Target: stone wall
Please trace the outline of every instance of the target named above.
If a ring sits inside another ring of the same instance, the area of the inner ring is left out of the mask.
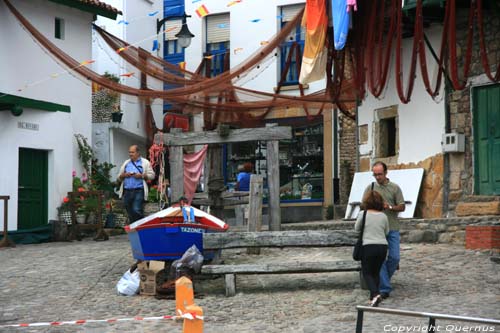
[[[347,204],[354,174],[356,170],[356,154],[357,150],[356,145],[356,122],[339,112],[339,140],[338,144],[339,150],[339,167],[340,189],[340,204]]]
[[[119,111],[120,103],[120,96],[118,93],[112,92],[107,89],[100,89],[92,93],[92,123],[105,123],[111,121],[111,113],[114,112]]]
[[[469,84],[464,90],[451,92],[448,96],[449,100],[450,118],[450,127],[451,131],[465,134],[465,153],[450,154],[450,190],[449,194],[450,210],[453,211],[458,201],[462,201],[465,197],[474,194],[473,183],[474,176],[473,163],[473,142],[471,92],[472,86]],[[488,59],[492,72],[496,71],[500,54],[500,18],[497,16],[492,16],[487,10],[483,11],[485,43],[487,48]],[[459,62],[459,66],[458,73],[463,73],[463,68],[466,50],[468,10],[461,10],[457,12],[457,58]],[[485,73],[481,61],[478,32],[477,34],[476,22],[474,27],[475,31],[472,55],[471,69],[469,78],[476,78]],[[486,78],[485,83],[489,81]]]
[[[401,169],[422,168],[424,169],[424,174],[421,186],[415,213],[415,217],[426,218],[435,218],[442,217],[443,180],[443,154],[438,154],[417,163],[401,164],[389,167],[395,170]]]
[[[419,242],[433,243],[437,242],[442,243],[448,243],[464,245],[465,247],[466,235],[466,228],[473,226],[500,226],[500,222],[496,216],[482,216],[480,217],[459,218],[445,219],[430,219],[420,220],[416,219],[402,220],[400,225],[401,241],[411,243],[421,243]]]
[[[465,246],[466,236],[466,228],[473,226],[492,226],[495,228],[486,228],[489,230],[495,230],[500,227],[500,220],[498,216],[478,216],[474,217],[450,218],[420,219],[400,219],[400,225],[401,243],[448,243],[461,245]],[[338,221],[334,221],[311,222],[305,223],[291,223],[282,225],[282,230],[353,230],[355,221]]]

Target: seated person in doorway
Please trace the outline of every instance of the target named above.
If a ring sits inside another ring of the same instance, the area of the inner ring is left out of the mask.
[[[235,188],[236,191],[249,191],[249,187],[251,174],[253,167],[252,163],[248,162],[243,165],[243,170],[237,174],[237,182]]]

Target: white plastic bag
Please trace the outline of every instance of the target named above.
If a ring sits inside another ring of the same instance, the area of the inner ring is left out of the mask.
[[[133,296],[139,292],[140,282],[140,278],[138,268],[134,272],[130,273],[130,270],[127,270],[118,282],[116,286],[119,295],[129,296]]]

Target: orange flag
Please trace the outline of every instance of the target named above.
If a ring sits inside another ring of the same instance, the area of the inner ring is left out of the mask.
[[[307,0],[305,12],[302,21],[302,26],[306,27],[305,45],[304,48],[299,82],[303,84],[320,80],[324,78],[327,59],[327,49],[325,46],[328,24],[328,20],[326,4],[325,0]]]
[[[203,4],[195,10],[196,14],[201,18],[209,14],[209,12],[206,6]]]

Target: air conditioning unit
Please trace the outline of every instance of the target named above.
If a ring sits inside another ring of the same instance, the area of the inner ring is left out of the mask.
[[[460,133],[456,133],[454,132],[452,133],[447,133],[443,134],[442,145],[443,152],[448,153],[466,152],[465,151],[465,135]]]

